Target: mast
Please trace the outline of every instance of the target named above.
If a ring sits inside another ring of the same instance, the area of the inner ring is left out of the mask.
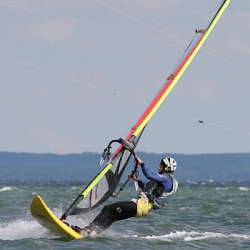
[[[134,144],[134,150],[147,124],[169,94],[179,80],[202,46],[210,34],[216,24],[229,4],[230,0],[223,0],[211,15],[211,16],[201,28],[197,29],[194,37],[186,49],[180,60],[155,97],[127,135],[125,141]],[[69,214],[77,214],[88,211],[98,206],[112,196],[112,194],[118,183],[125,168],[132,153],[123,145],[120,145],[110,159],[103,168],[79,195],[62,216],[60,220],[64,220]],[[96,198],[100,188],[97,186],[102,182],[104,183],[101,186],[106,188],[98,198]],[[84,200],[87,203],[78,208],[77,206],[79,203],[83,203]],[[110,176],[114,176],[113,183],[110,182]]]

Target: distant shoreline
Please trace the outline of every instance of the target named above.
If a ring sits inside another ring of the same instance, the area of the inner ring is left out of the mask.
[[[79,181],[83,182],[91,180],[101,169],[99,165],[101,154],[97,153],[86,152],[81,154],[67,154],[63,155],[46,153],[39,154],[35,153],[0,152],[0,180],[13,181],[29,181],[33,180],[40,181]],[[250,153],[196,154],[198,155],[174,154],[167,153],[163,154],[136,152],[144,161],[152,171],[156,171],[161,158],[168,156],[174,157],[178,164],[177,170],[175,174],[176,178],[180,181],[207,181],[211,180],[216,181],[246,181],[250,180],[250,176],[249,172],[250,166]],[[127,175],[133,167],[133,161],[131,160],[128,165],[124,174],[125,180]],[[141,179],[144,175],[140,173]]]

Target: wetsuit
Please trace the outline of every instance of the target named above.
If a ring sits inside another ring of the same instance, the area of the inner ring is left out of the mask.
[[[101,212],[88,226],[83,229],[80,229],[80,233],[88,235],[94,232],[98,234],[109,227],[113,222],[120,220],[126,219],[132,217],[142,217],[148,215],[151,209],[157,209],[163,206],[167,202],[166,198],[176,191],[178,185],[176,180],[169,174],[157,174],[150,171],[144,163],[142,163],[141,166],[144,175],[150,181],[145,184],[142,181],[138,180],[138,184],[143,191],[139,196],[138,199],[134,199],[131,201],[120,202],[104,206]],[[175,187],[173,191],[173,186]],[[163,199],[163,201],[160,200]]]
[[[175,193],[178,187],[178,183],[170,173],[157,173],[159,174],[150,171],[147,166],[143,163],[142,162],[141,166],[143,173],[147,179],[151,180],[145,184],[141,181],[139,179],[138,183],[139,187],[144,191],[148,199],[154,204],[153,208],[158,209],[164,206],[164,204],[168,202],[172,194]]]

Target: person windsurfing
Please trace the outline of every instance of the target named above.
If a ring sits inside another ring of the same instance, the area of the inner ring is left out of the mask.
[[[175,172],[177,167],[177,162],[173,158],[169,157],[163,158],[160,163],[158,169],[158,174],[150,171],[143,161],[138,157],[136,156],[134,160],[136,164],[140,165],[144,175],[149,181],[145,184],[134,174],[129,174],[129,178],[130,178],[137,182],[139,186],[142,190],[139,194],[137,198],[130,201],[119,202],[112,204],[104,206],[100,213],[89,225],[84,228],[81,228],[77,226],[71,226],[71,228],[80,234],[86,236],[91,235],[98,234],[105,230],[111,226],[113,222],[129,218],[134,217],[140,218],[148,215],[152,209],[156,210],[161,208],[168,203],[173,194],[177,191],[178,183],[173,176],[173,172]]]

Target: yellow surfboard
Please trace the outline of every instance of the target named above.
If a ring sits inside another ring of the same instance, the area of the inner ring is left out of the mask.
[[[75,239],[85,238],[84,237],[72,229],[66,224],[55,216],[51,210],[48,207],[40,196],[36,196],[33,200],[30,207],[31,213],[35,220],[40,224],[45,227],[52,232],[60,236]]]

